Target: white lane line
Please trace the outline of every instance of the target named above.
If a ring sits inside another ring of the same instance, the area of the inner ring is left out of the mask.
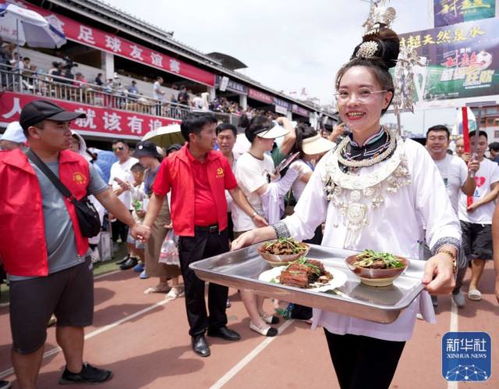
[[[255,348],[241,360],[231,369],[223,376],[208,389],[219,389],[221,388],[236,375],[245,367],[273,341],[278,337],[268,337],[263,341]],[[288,320],[278,328],[279,332],[279,335],[289,327],[295,320]]]
[[[450,322],[450,326],[449,331],[452,332],[457,332],[458,330],[458,308],[456,304],[454,302],[452,298],[451,299],[451,305]],[[459,382],[457,381],[448,381],[447,389],[458,389]]]
[[[96,276],[94,276],[94,280],[97,280],[105,277],[111,275],[121,272],[123,270],[117,270],[109,272]]]
[[[138,316],[142,315],[156,308],[166,304],[175,299],[164,298],[166,299],[145,308],[130,315],[126,316],[119,320],[100,328],[93,331],[85,335],[85,340],[89,339],[102,333],[110,330],[129,320],[133,319]],[[58,353],[62,350],[59,346],[48,351],[43,354],[43,359]],[[14,373],[13,367],[8,369],[0,372],[0,379],[8,376]]]

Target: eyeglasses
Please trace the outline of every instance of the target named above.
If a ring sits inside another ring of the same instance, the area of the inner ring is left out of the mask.
[[[114,147],[112,148],[114,152],[115,151],[120,151],[124,150],[124,147],[122,146],[117,146],[119,147]]]
[[[361,101],[368,101],[372,96],[376,94],[388,92],[387,90],[372,91],[368,89],[362,89],[355,93],[343,90],[336,93],[335,92],[334,96],[338,102],[339,101],[343,102],[348,100],[354,95]]]

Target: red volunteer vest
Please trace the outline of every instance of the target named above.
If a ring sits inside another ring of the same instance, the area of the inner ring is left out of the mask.
[[[42,206],[42,197],[38,179],[26,155],[20,150],[15,150],[8,152],[0,152],[0,257],[8,274],[20,276],[48,276],[48,256],[45,235],[45,229]],[[60,151],[59,160],[59,178],[71,192],[75,198],[80,199],[86,195],[90,177],[88,162],[78,154],[68,150]],[[78,255],[84,255],[88,250],[88,240],[81,234],[74,206],[65,198],[65,203],[72,222]]]

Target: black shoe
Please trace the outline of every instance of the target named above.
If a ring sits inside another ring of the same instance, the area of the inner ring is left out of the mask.
[[[9,381],[1,380],[0,381],[0,389],[7,389],[11,388],[11,383]]]
[[[64,385],[64,384],[85,383],[100,383],[104,382],[108,380],[112,377],[112,372],[109,370],[101,369],[94,367],[87,363],[84,363],[82,369],[79,373],[71,373],[66,367],[58,383]]]
[[[240,335],[236,332],[224,326],[221,327],[213,329],[208,329],[208,333],[207,331],[208,336],[221,338],[225,340],[232,341],[236,341],[241,339]]]
[[[194,352],[202,357],[207,357],[211,355],[210,349],[203,334],[199,335],[197,335],[192,337],[192,347]]]
[[[120,265],[120,269],[123,270],[131,269],[132,268],[136,265],[137,265],[138,261],[136,258],[132,257],[130,257],[124,263]]]
[[[120,265],[124,264],[128,259],[129,261],[130,255],[127,255],[120,260],[116,262],[116,265]]]

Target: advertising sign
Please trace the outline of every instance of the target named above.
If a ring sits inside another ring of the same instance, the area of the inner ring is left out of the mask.
[[[248,97],[266,103],[270,104],[274,104],[274,101],[272,96],[258,90],[252,89],[253,88],[248,88]]]
[[[499,94],[499,24],[496,18],[457,24],[452,26],[409,33],[400,35],[402,46],[408,46],[416,50],[419,56],[426,58],[427,67],[416,71],[416,90],[421,91],[418,100],[424,99],[426,101],[494,95]]]
[[[130,138],[135,137],[138,139],[143,137],[147,132],[166,125],[179,122],[177,120],[125,111],[94,106],[78,103],[55,100],[52,101],[68,111],[80,112],[85,113],[87,117],[83,119],[77,119],[72,122],[71,129],[90,132],[94,132],[98,135],[105,135],[118,138],[124,135]],[[6,92],[0,96],[0,123],[8,123],[19,120],[19,117],[22,107],[28,103],[39,98],[38,96]]]
[[[470,21],[495,17],[495,6],[496,0],[434,0],[434,26],[437,27],[445,26]]]

